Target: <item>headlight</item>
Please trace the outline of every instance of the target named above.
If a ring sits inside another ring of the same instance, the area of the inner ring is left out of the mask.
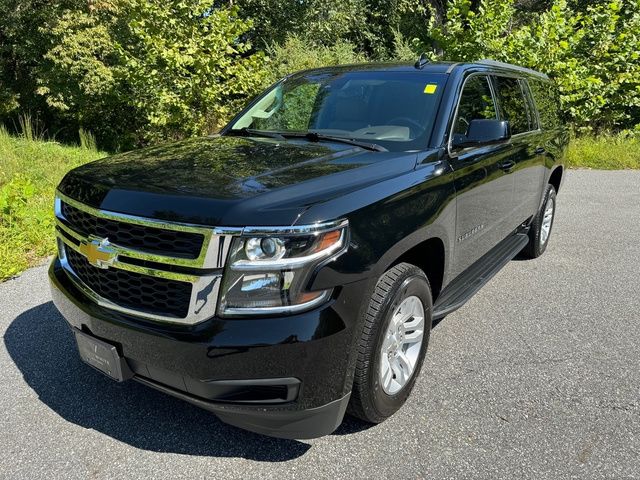
[[[343,253],[347,247],[347,220],[332,223],[276,229],[245,229],[243,236],[234,239],[224,275],[218,314],[222,316],[285,313],[294,313],[312,308],[331,297],[331,290],[309,291],[308,287],[312,276],[317,267]]]

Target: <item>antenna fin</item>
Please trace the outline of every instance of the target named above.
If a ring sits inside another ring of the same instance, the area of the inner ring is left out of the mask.
[[[428,57],[427,57],[426,53],[422,53],[419,58],[414,65],[415,69],[422,69],[429,61]]]

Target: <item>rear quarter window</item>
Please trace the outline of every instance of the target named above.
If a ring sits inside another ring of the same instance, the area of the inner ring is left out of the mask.
[[[559,127],[562,123],[560,112],[559,95],[557,89],[552,83],[529,79],[528,83],[533,96],[534,101],[538,110],[543,129],[550,130]]]

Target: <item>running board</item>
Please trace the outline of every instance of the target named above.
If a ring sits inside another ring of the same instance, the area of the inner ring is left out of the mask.
[[[433,307],[433,320],[439,320],[461,307],[484,285],[528,244],[529,238],[526,233],[515,233],[504,240],[457,277],[442,291]]]

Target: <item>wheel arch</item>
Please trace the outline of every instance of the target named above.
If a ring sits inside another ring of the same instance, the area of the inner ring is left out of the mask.
[[[562,183],[564,171],[564,167],[562,165],[558,165],[551,173],[547,182],[555,187],[556,192],[559,192],[560,187]]]
[[[432,298],[434,303],[442,289],[445,278],[445,274],[448,263],[447,249],[443,240],[437,236],[433,236],[400,251],[396,251],[394,256],[385,263],[384,267],[380,269],[380,275],[396,265],[404,262],[415,265],[425,272],[431,288]]]
[[[432,224],[427,227],[416,231],[398,240],[390,247],[386,248],[384,253],[375,263],[371,263],[366,273],[366,281],[362,289],[362,296],[363,300],[358,307],[358,320],[354,326],[356,332],[361,332],[366,318],[364,313],[375,290],[376,285],[381,276],[390,269],[399,264],[404,262],[413,264],[425,271],[431,287],[432,301],[435,302],[438,295],[447,282],[449,269],[450,253],[453,249],[450,240],[450,226],[444,223],[439,224]],[[348,360],[348,374],[345,379],[345,389],[351,388],[357,355],[353,353]],[[358,336],[354,335],[354,351]]]

